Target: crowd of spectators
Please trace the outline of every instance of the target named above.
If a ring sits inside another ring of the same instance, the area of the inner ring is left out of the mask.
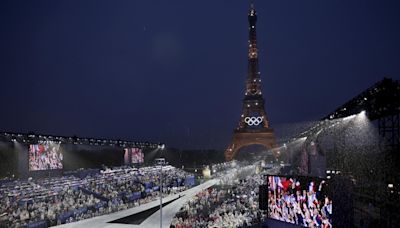
[[[120,167],[116,168],[104,170],[98,173],[86,176],[81,178],[73,176],[67,176],[52,178],[21,180],[10,180],[0,183],[0,227],[18,227],[37,224],[40,227],[52,226],[76,221],[118,211],[139,205],[153,200],[159,196],[160,185],[159,167],[153,167],[133,168],[127,167]],[[194,180],[193,176],[181,170],[171,166],[167,166],[163,175],[163,194],[170,194],[185,190],[193,185],[193,181],[188,182],[187,180]]]
[[[281,177],[268,175],[268,196],[268,210],[263,211],[259,210],[258,199],[259,197],[258,186],[265,183],[266,179],[266,175],[255,172],[255,166],[240,166],[236,165],[229,169],[224,169],[218,176],[220,184],[204,190],[200,192],[180,209],[171,222],[171,227],[175,228],[198,227],[249,227],[264,223],[266,218],[275,219],[301,226],[310,227],[320,227],[327,228],[332,227],[332,201],[329,195],[327,183],[323,180],[314,179],[303,177],[299,178],[291,177]]]
[[[258,186],[262,181],[261,175],[248,175],[248,173],[243,177],[240,173],[246,172],[248,167],[243,168],[236,168],[231,170],[234,174],[222,181],[221,185],[209,188],[200,192],[196,196],[183,206],[172,220],[171,227],[177,228],[186,227],[249,227],[262,222],[266,215],[258,209],[258,188],[253,186]]]

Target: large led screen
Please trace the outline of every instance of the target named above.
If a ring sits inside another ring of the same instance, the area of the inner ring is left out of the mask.
[[[268,217],[274,219],[306,227],[332,227],[332,197],[329,182],[323,179],[306,177],[290,177],[268,176]]]
[[[143,163],[144,161],[144,155],[141,148],[132,148],[132,163],[136,164],[137,163]]]
[[[60,149],[60,144],[57,142],[49,141],[45,141],[40,143],[31,145],[29,147],[29,170],[32,171],[42,170],[61,169],[63,168],[62,162],[63,156]]]
[[[144,161],[144,155],[141,148],[125,148],[124,159],[125,164],[134,164],[143,163]]]

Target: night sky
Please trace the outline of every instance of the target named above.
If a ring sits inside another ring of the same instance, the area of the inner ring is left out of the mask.
[[[224,149],[230,142],[232,131],[237,125],[240,116],[247,68],[248,10],[248,1],[216,0],[188,1],[181,0],[169,1],[132,0],[120,1],[70,1],[31,1],[1,0],[0,5],[0,96],[1,100],[0,119],[0,131],[31,132],[60,135],[135,140],[162,141],[171,146],[183,148],[209,148]],[[294,126],[305,122],[318,120],[385,76],[400,79],[400,1],[396,0],[302,0],[287,0],[271,1],[261,0],[255,2],[258,17],[257,30],[263,93],[270,122],[279,136],[279,126]]]

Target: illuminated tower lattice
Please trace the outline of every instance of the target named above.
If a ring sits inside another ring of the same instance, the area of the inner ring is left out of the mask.
[[[269,149],[273,148],[275,144],[275,138],[273,130],[269,126],[269,121],[266,114],[264,104],[264,100],[261,89],[261,75],[259,71],[258,56],[256,33],[256,28],[257,14],[253,4],[252,3],[248,15],[249,26],[248,57],[248,70],[246,84],[245,95],[243,101],[242,113],[239,122],[238,126],[234,131],[233,140],[225,152],[225,157],[228,161],[233,159],[239,149],[245,146],[256,144],[262,145]]]

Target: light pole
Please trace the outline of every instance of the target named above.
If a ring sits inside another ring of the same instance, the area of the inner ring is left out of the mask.
[[[160,189],[159,187],[160,195],[160,228],[162,228],[162,202],[163,184],[163,177],[162,168],[166,163],[165,158],[158,158],[154,160],[157,165],[160,165]],[[158,147],[162,150],[160,151],[164,150],[165,146],[166,145],[162,144]]]
[[[162,197],[163,191],[163,177],[162,168],[164,161],[165,163],[165,158],[162,163],[160,165],[160,228],[162,228],[162,198],[163,196]]]

